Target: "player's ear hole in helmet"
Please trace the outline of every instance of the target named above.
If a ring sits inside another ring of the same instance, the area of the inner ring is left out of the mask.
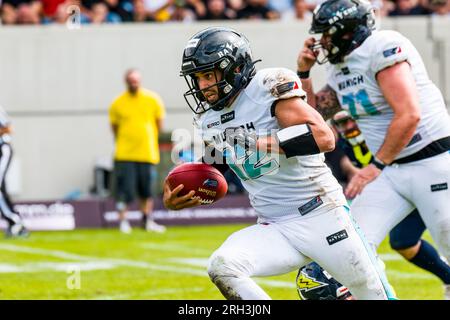
[[[184,93],[184,97],[189,106],[194,113],[199,114],[211,109],[219,111],[230,105],[241,89],[245,88],[256,72],[255,63],[259,61],[252,61],[252,53],[248,41],[245,36],[229,28],[221,27],[212,27],[201,31],[194,35],[188,42],[184,50],[180,75],[184,77],[187,83],[189,90]],[[208,87],[200,89],[195,74],[201,72],[213,71],[218,70],[220,74],[220,78],[216,76],[216,82]],[[213,102],[207,102],[205,98],[205,92],[213,87],[217,87],[218,95],[218,99]]]
[[[312,262],[299,270],[296,279],[297,291],[301,300],[351,300],[352,296],[348,289],[335,279],[316,263]]]
[[[324,57],[317,60],[317,64],[323,64],[329,61],[330,63],[335,64],[342,62],[345,56],[362,44],[367,37],[370,36],[375,27],[375,16],[373,8],[368,0],[327,0],[316,7],[313,13],[312,24],[309,32],[312,34],[322,34],[322,41],[317,41],[311,49],[315,51],[322,50]]]

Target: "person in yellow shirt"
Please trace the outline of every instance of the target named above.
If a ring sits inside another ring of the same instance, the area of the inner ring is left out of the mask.
[[[154,167],[160,160],[158,137],[159,133],[162,129],[163,120],[165,116],[164,104],[158,94],[141,87],[141,76],[138,70],[133,69],[126,71],[125,80],[128,90],[115,99],[109,110],[109,118],[115,141],[114,170],[114,196],[120,220],[120,230],[125,233],[130,233],[132,230],[126,216],[129,205],[134,201],[136,195],[138,196],[140,209],[143,214],[145,227],[147,231],[164,232],[165,227],[154,222],[151,216],[153,209],[153,202],[151,189]]]

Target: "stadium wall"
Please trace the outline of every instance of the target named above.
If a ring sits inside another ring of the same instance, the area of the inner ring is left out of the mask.
[[[210,24],[200,23],[182,24],[177,23],[85,26],[78,30],[68,30],[65,26],[15,27],[0,27],[0,103],[9,113],[13,122],[15,159],[8,181],[16,200],[39,200],[63,198],[72,192],[86,194],[93,181],[93,168],[98,158],[111,158],[113,153],[113,141],[108,122],[107,110],[113,98],[124,90],[123,77],[124,71],[132,66],[142,70],[144,86],[158,92],[164,99],[168,113],[165,125],[166,132],[180,127],[191,130],[191,116],[182,96],[186,87],[183,79],[178,76],[182,50],[188,38],[194,33]],[[412,18],[384,19],[381,24],[381,28],[398,30],[411,39],[423,56],[431,78],[442,90],[448,103],[450,99],[450,19]],[[239,29],[250,39],[255,58],[264,59],[257,67],[281,66],[295,69],[297,53],[308,33],[308,24],[300,22],[263,22],[234,21],[219,23]],[[320,88],[324,83],[323,68],[313,69],[316,88]]]
[[[14,206],[15,211],[19,212],[27,229],[31,231],[42,230],[72,230],[82,228],[106,228],[119,226],[119,215],[115,208],[114,200],[109,199],[86,199],[78,200],[29,201],[16,202]],[[197,207],[181,211],[167,211],[164,207],[161,199],[156,199],[153,213],[152,215],[156,222],[166,225],[191,225],[237,223],[254,223],[257,218],[255,210],[251,207],[248,197],[244,195],[232,195],[210,205]],[[127,218],[133,226],[142,226],[142,213],[139,209],[137,203],[133,203],[130,207]],[[6,229],[8,225],[6,221],[0,218],[0,230]]]

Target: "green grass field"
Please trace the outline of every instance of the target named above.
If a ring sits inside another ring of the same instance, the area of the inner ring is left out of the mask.
[[[153,234],[135,228],[131,235],[125,235],[114,229],[88,230],[80,230],[64,232],[34,232],[29,239],[0,239],[0,299],[176,299],[180,300],[223,299],[220,293],[210,281],[206,272],[206,261],[210,254],[233,232],[245,225],[170,227],[165,234]],[[397,254],[391,250],[385,240],[379,250],[387,266],[389,280],[394,287],[400,299],[442,299],[443,289],[439,279],[406,262]],[[257,279],[258,283],[275,299],[298,299],[294,284],[296,272],[281,276]]]

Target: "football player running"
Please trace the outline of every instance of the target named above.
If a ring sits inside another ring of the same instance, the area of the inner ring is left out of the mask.
[[[450,286],[450,266],[442,259],[437,251],[432,244],[421,238],[426,228],[422,219],[419,214],[418,210],[414,209],[411,213],[390,231],[389,236],[389,241],[391,248],[395,250],[407,260],[419,267],[432,273],[442,281],[445,289]],[[349,178],[372,161],[373,157],[366,144],[364,137],[354,119],[350,117],[349,113],[345,110],[341,110],[334,115],[331,120],[332,125],[339,135],[339,137],[336,143],[336,148],[340,148],[346,160],[340,163]],[[313,262],[299,270],[297,278],[297,289],[301,298],[304,299],[320,300],[327,299],[343,299],[345,291],[342,286],[331,278],[326,271]],[[449,300],[449,291],[447,288],[445,298]]]
[[[193,36],[184,49],[181,74],[186,79],[189,89],[184,95],[194,114],[194,123],[206,146],[203,162],[212,164],[223,172],[229,166],[241,180],[258,215],[258,223],[234,233],[210,256],[208,270],[210,278],[227,299],[270,299],[269,295],[253,281],[250,277],[271,276],[287,273],[307,264],[313,259],[349,288],[357,299],[386,299],[392,296],[389,285],[377,266],[373,253],[364,242],[358,228],[351,218],[342,189],[324,162],[323,153],[334,149],[334,135],[319,113],[306,103],[300,80],[294,72],[281,68],[272,68],[256,71],[248,40],[241,34],[231,29],[216,27],[203,30]],[[177,196],[183,185],[178,186],[172,190],[165,183],[164,202],[167,209],[178,210],[200,204],[193,191],[184,196]]]
[[[373,10],[369,2],[361,0],[328,0],[317,7],[314,12],[310,33],[322,35],[317,43],[313,37],[306,40],[297,60],[299,77],[308,96],[308,103],[314,107],[327,119],[341,108],[348,111],[357,122],[374,157],[374,161],[354,175],[345,191],[349,199],[357,196],[352,203],[352,213],[372,246],[377,247],[392,228],[407,216],[416,207],[439,249],[448,261],[450,257],[450,164],[450,121],[441,92],[429,79],[421,57],[411,42],[396,31],[375,31]],[[321,64],[328,61],[327,86],[314,95],[309,72],[316,62]]]

